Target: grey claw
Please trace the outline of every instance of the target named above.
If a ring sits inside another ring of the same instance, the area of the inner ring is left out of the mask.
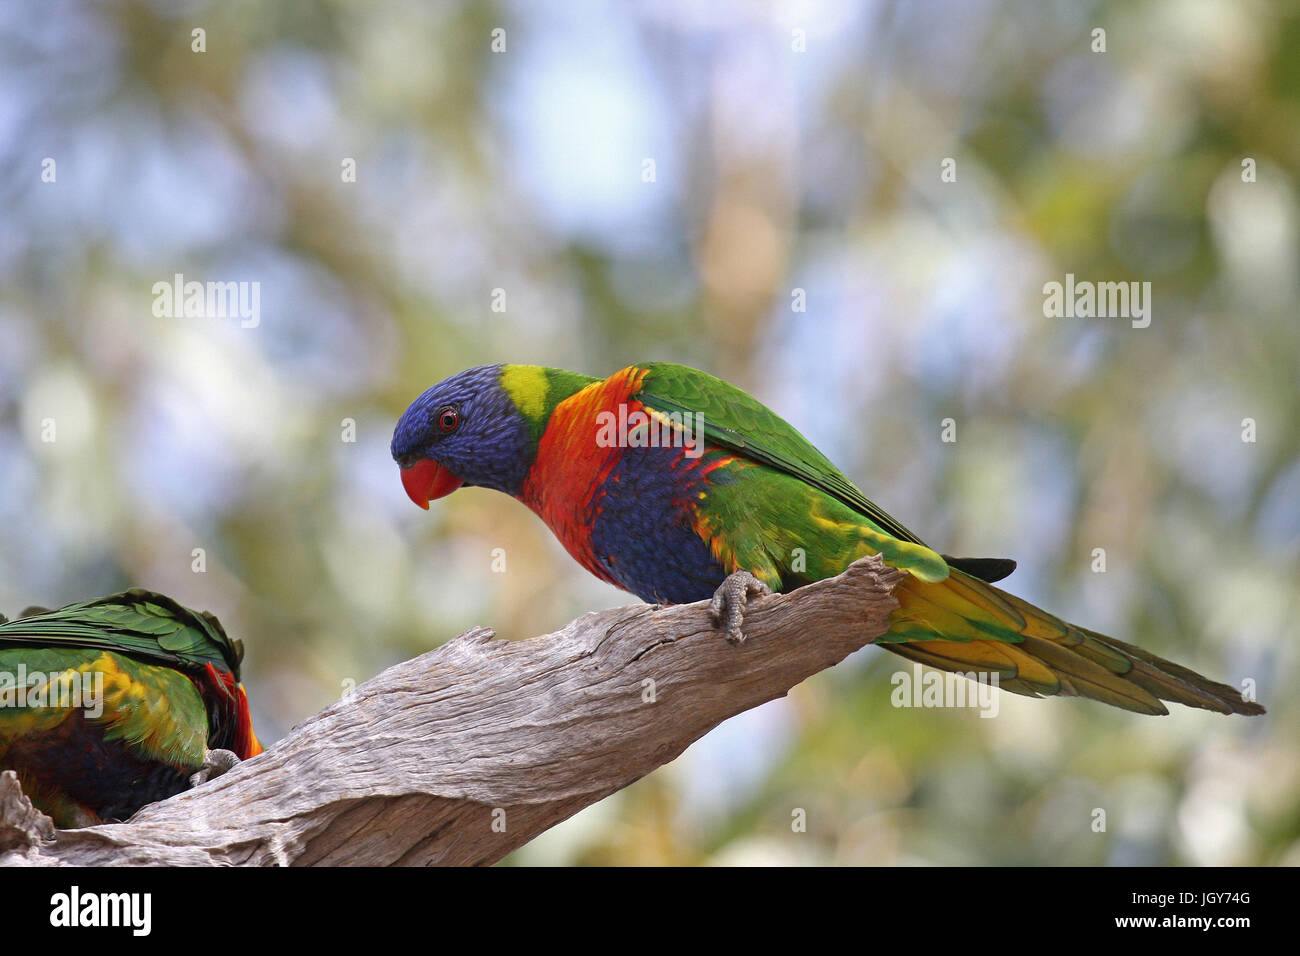
[[[746,639],[742,631],[743,618],[749,599],[771,593],[771,588],[748,571],[740,570],[730,574],[716,590],[710,603],[708,611],[713,624],[724,629],[729,643],[740,644]]]
[[[231,751],[223,749],[215,749],[205,751],[205,760],[200,770],[190,776],[189,780],[191,787],[197,787],[204,783],[223,775],[241,762],[239,757]]]

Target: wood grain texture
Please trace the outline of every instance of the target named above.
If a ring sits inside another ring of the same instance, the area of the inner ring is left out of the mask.
[[[730,717],[775,698],[884,633],[900,573],[866,557],[837,577],[752,601],[744,620],[745,643],[733,646],[711,625],[704,603],[665,607],[631,606],[587,614],[555,633],[520,641],[497,640],[487,628],[475,628],[433,651],[390,668],[329,708],[298,725],[271,749],[209,784],[145,808],[127,823],[59,831],[31,807],[11,772],[0,776],[0,863],[15,865],[369,865],[492,864],[555,824],[674,759],[703,734]]]

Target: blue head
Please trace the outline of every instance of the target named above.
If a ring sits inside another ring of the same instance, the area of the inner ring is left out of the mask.
[[[446,495],[463,485],[488,487],[517,496],[536,454],[527,422],[502,384],[503,365],[472,367],[429,388],[408,407],[397,424],[391,446],[392,457],[401,467],[404,487],[414,502],[427,510],[429,501]]]

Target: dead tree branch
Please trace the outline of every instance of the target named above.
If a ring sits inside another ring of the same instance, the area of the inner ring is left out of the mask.
[[[475,628],[432,652],[392,667],[300,726],[265,753],[210,783],[144,809],[127,823],[60,831],[31,807],[11,771],[0,776],[0,863],[23,865],[405,865],[494,863],[550,827],[674,759],[706,732],[731,716],[775,698],[883,634],[896,603],[890,593],[900,574],[867,557],[837,576],[788,594],[755,599],[745,617],[746,643],[732,646],[709,622],[705,603],[667,607],[633,606],[587,614],[555,633],[522,641],[496,640],[488,628]]]

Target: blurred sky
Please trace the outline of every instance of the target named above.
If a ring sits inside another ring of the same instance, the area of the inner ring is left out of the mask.
[[[771,704],[726,723],[669,766],[525,847],[517,862],[1300,863],[1300,767],[1294,687],[1299,514],[1300,8],[1294,3],[1193,0],[1157,2],[952,2],[132,3],[52,1],[0,5],[0,609],[62,604],[140,584],[214,611],[248,647],[245,677],[265,742],[332,701],[347,686],[481,622],[514,639],[552,631],[583,611],[630,600],[586,575],[526,510],[503,496],[469,488],[423,514],[407,501],[386,448],[397,416],[424,387],[469,365],[510,360],[605,374],[637,360],[682,361],[734,380],[789,419],[903,522],[946,552],[1015,556],[1012,592],[1230,682],[1253,676],[1271,714],[1251,722],[1188,711],[1146,720],[1082,702],[1003,700],[1001,717],[890,708],[890,662],[871,647]],[[1153,322],[1044,316],[1043,285],[1066,277],[1152,283]],[[260,320],[156,317],[152,287],[175,276],[260,284]],[[809,833],[790,833],[791,808],[809,810]],[[1088,828],[1096,806],[1110,808],[1106,834]],[[492,549],[505,548],[507,572],[492,573]]]

